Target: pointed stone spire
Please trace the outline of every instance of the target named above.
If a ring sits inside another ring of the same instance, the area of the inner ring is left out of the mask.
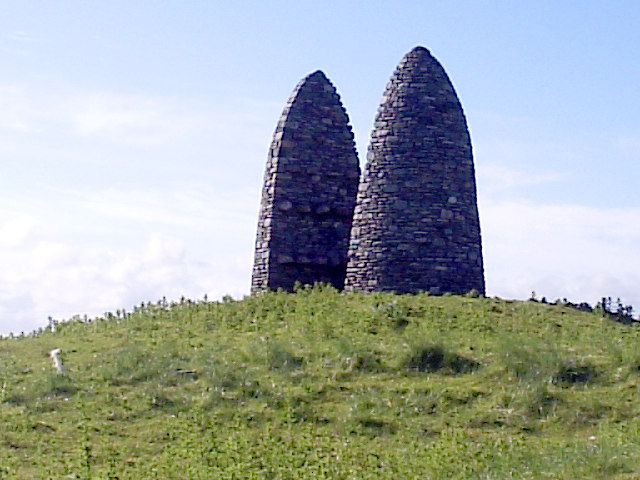
[[[485,290],[474,168],[470,139],[464,114],[452,84],[440,63],[424,47],[415,47],[401,60],[384,92],[371,137],[363,179],[359,187],[351,235],[345,290],[450,293],[462,294],[474,288],[483,295]]]
[[[282,288],[291,291],[296,281],[306,285],[321,282],[330,283],[341,290],[344,284],[349,235],[360,170],[352,132],[346,112],[334,87],[322,71],[316,71],[300,81],[289,98],[275,131],[267,161],[257,233],[251,291]]]

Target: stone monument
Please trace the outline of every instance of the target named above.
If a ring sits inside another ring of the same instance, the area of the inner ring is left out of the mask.
[[[352,132],[346,112],[335,89],[322,71],[316,71],[300,81],[289,98],[277,125],[268,155],[257,232],[251,292],[280,288],[291,291],[295,283],[308,284],[319,282],[329,283],[339,289],[343,289],[349,236],[360,170]]]
[[[416,47],[404,57],[394,72],[383,96],[376,118],[367,155],[367,164],[358,191],[349,247],[345,289],[359,291],[395,291],[400,293],[426,291],[436,294],[447,292],[462,294],[474,289],[483,295],[485,290],[481,241],[477,206],[475,176],[470,138],[463,110],[451,83],[441,64],[424,47]]]

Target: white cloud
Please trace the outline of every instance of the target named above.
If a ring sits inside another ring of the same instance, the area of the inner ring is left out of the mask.
[[[159,190],[142,191],[119,189],[94,192],[49,191],[47,201],[12,199],[19,208],[0,210],[0,228],[11,240],[0,244],[0,332],[29,331],[45,324],[47,316],[68,318],[76,314],[97,315],[123,307],[129,309],[143,301],[154,301],[164,296],[170,299],[202,297],[206,292],[211,299],[227,294],[238,297],[248,293],[258,195],[247,191],[219,192],[204,183],[175,184],[168,194]],[[30,213],[20,215],[20,208],[26,209]]]
[[[25,243],[33,234],[37,227],[37,219],[31,215],[28,214],[24,215],[17,215],[9,216],[4,223],[0,225],[0,248],[16,247]]]
[[[640,257],[637,253],[640,249],[640,209],[595,208],[572,205],[544,205],[521,202],[486,202],[481,209],[481,224],[483,231],[483,245],[488,294],[514,298],[526,298],[532,290],[551,299],[566,297],[574,301],[595,302],[603,296],[619,296],[640,308],[640,297],[637,287],[640,281]]]

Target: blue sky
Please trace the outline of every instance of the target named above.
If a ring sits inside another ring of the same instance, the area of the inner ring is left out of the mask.
[[[418,44],[427,47],[440,60],[455,85],[466,114],[474,146],[488,295],[524,299],[534,290],[541,296],[593,303],[603,296],[619,297],[640,309],[640,94],[640,29],[640,4],[632,1],[446,1],[219,2],[215,1],[63,1],[2,0],[0,10],[0,332],[30,330],[46,324],[47,316],[95,315],[159,298],[241,296],[248,293],[260,189],[270,137],[286,100],[300,78],[321,68],[337,87],[353,125],[360,157],[364,159],[373,119],[385,86],[401,56]]]

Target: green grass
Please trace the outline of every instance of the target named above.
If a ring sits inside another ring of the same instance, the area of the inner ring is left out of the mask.
[[[90,323],[66,322],[36,337],[0,340],[0,478],[190,479],[229,478],[290,479],[450,478],[457,479],[560,478],[640,478],[640,329],[560,305],[455,296],[372,294],[341,294],[330,288],[318,287],[291,294],[278,292],[236,301],[213,303],[188,301],[166,307],[145,304],[123,318],[97,319]],[[60,347],[67,373],[55,375],[47,351]]]

